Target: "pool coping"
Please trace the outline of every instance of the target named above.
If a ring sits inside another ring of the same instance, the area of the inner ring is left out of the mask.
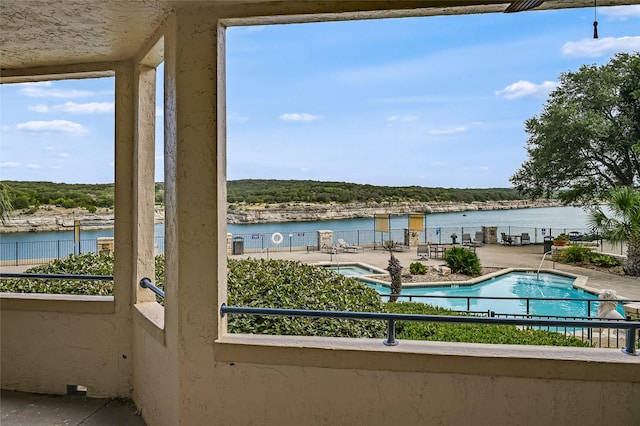
[[[512,272],[521,272],[534,273],[541,272],[574,278],[573,288],[598,296],[606,290],[593,287],[587,284],[589,278],[588,276],[552,269],[539,269],[519,267],[509,267],[463,281],[442,281],[424,282],[402,283],[403,288],[428,288],[433,287],[472,286]],[[354,265],[363,266],[369,270],[379,271],[379,274],[369,274],[348,276],[356,279],[363,278],[372,283],[381,285],[390,288],[390,283],[376,278],[380,274],[388,274],[387,271],[364,262],[346,262],[342,263],[337,263],[341,266],[350,266]],[[336,262],[319,262],[313,264],[319,266],[335,266]],[[631,300],[627,297],[617,294],[617,299],[621,301]]]

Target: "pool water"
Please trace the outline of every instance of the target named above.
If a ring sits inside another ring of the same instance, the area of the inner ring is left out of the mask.
[[[463,296],[472,297],[469,306],[470,311],[491,311],[504,314],[527,314],[527,307],[526,300],[506,300],[474,299],[473,297],[546,298],[577,298],[587,300],[597,300],[597,296],[579,289],[573,288],[574,278],[550,273],[539,273],[539,280],[536,273],[526,272],[511,272],[471,286],[464,286],[422,287],[418,288],[404,287],[402,291],[403,295],[412,296],[419,295],[442,296],[444,298],[414,298],[413,301],[420,301],[434,305],[461,311],[467,311],[467,299],[446,299],[450,296]],[[579,301],[537,300],[530,300],[529,311],[530,315],[573,317],[588,317],[588,303]],[[367,281],[368,285],[378,291],[381,295],[390,294],[389,287]],[[591,317],[597,316],[598,303],[591,303]],[[623,313],[620,303],[618,307],[619,312]]]
[[[375,270],[377,269],[367,267],[363,265],[359,264],[347,264],[339,266],[335,265],[328,266],[324,266],[325,268],[341,274],[347,276],[358,276],[365,275],[382,274],[380,273],[386,274],[386,272]]]

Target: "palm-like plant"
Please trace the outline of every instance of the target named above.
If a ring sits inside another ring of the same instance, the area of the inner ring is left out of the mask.
[[[402,290],[402,267],[399,260],[394,256],[393,251],[396,246],[396,242],[389,240],[383,243],[384,248],[389,251],[390,255],[390,259],[388,265],[386,269],[389,273],[391,278],[391,294],[400,294]],[[397,300],[397,296],[391,296],[388,302],[394,302]]]
[[[599,206],[592,211],[588,221],[591,230],[600,234],[606,239],[612,242],[627,242],[627,261],[623,268],[624,272],[629,275],[636,276],[640,276],[640,190],[630,187],[619,187],[611,190],[609,196],[609,207],[613,216],[607,216]]]

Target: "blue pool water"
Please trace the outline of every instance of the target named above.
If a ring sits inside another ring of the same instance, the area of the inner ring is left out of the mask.
[[[587,300],[597,300],[597,296],[573,287],[574,278],[548,273],[540,273],[538,280],[536,273],[526,272],[511,272],[483,282],[470,286],[427,287],[414,288],[403,287],[402,295],[413,296],[417,295],[444,296],[440,298],[414,298],[413,301],[420,301],[434,305],[461,311],[467,311],[467,298],[455,299],[445,298],[451,296],[463,296],[470,297],[470,311],[493,311],[497,313],[512,314],[527,314],[527,305],[526,300],[503,300],[479,299],[475,297],[545,298],[578,298],[586,301],[529,300],[529,314],[545,316],[561,316],[584,317],[589,316]],[[378,291],[381,295],[390,294],[389,287],[367,281],[368,285]],[[591,317],[597,316],[597,309],[598,303],[591,303]],[[621,304],[617,307],[622,314]]]
[[[346,276],[357,276],[377,274],[386,274],[386,271],[380,271],[362,264],[344,264],[346,265],[333,266],[323,266],[328,269]]]

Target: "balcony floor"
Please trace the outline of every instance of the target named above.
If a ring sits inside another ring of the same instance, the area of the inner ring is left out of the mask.
[[[136,407],[131,401],[105,398],[92,398],[76,395],[55,395],[37,394],[2,390],[0,396],[0,425],[5,426],[40,426],[63,425],[102,426],[106,425],[121,426],[146,426],[142,417],[136,414]]]

